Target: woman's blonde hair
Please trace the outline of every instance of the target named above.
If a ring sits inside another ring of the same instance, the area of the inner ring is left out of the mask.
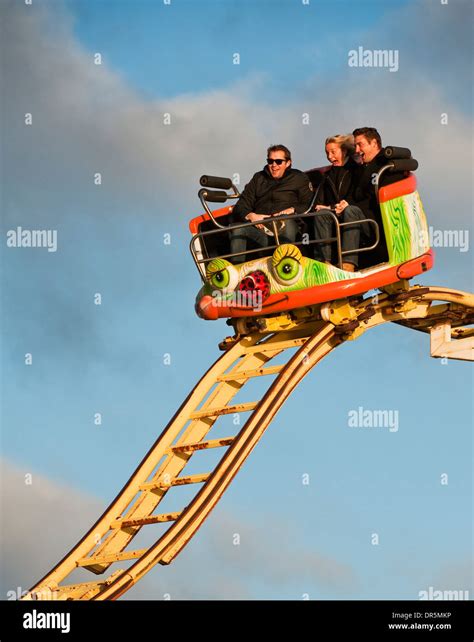
[[[340,146],[346,157],[351,157],[355,153],[354,136],[351,134],[338,134],[327,138],[325,142],[325,148],[327,144],[334,143]]]

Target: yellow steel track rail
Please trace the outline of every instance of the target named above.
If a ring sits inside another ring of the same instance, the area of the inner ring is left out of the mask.
[[[341,300],[283,315],[258,320],[259,331],[252,330],[255,319],[239,320],[236,326],[244,335],[236,338],[227,351],[211,366],[188,396],[113,502],[75,547],[25,595],[23,599],[103,600],[119,598],[157,563],[169,564],[196,532],[227,488],[284,402],[308,372],[343,341],[355,339],[369,329],[388,322],[396,322],[426,332],[443,322],[449,322],[452,344],[458,341],[469,342],[472,351],[474,335],[464,327],[474,322],[474,295],[436,287],[409,287],[407,282],[400,282],[374,298]],[[195,484],[198,490],[189,504],[179,511],[160,513],[155,512],[161,501],[174,487]],[[216,448],[226,449],[213,471],[190,475],[181,474],[191,458],[198,452]],[[221,416],[237,413],[251,413],[237,435],[215,439],[205,438]],[[247,382],[261,376],[274,377],[261,400],[235,404],[231,401]],[[115,569],[105,580],[68,584],[63,582],[76,568],[83,567],[96,574],[102,574],[114,564],[126,560],[136,560],[128,569]],[[149,548],[126,549],[142,527],[160,523],[170,524],[162,536]],[[266,366],[268,362],[291,348],[298,350],[282,365]]]

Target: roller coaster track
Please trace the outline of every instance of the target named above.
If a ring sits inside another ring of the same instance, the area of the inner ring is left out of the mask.
[[[222,347],[225,351],[203,376],[183,403],[116,498],[94,525],[70,552],[22,598],[25,599],[102,600],[119,598],[158,563],[169,564],[198,530],[231,482],[284,402],[309,371],[334,349],[346,341],[355,339],[368,330],[385,323],[394,322],[418,330],[437,334],[432,356],[445,356],[472,360],[474,329],[466,327],[474,322],[474,295],[438,287],[409,286],[405,280],[372,297],[340,300],[272,317],[234,320],[235,338],[226,340]],[[174,487],[195,484],[198,490],[189,504],[177,512],[159,513],[156,508]],[[181,474],[189,461],[202,451],[221,447],[225,452],[213,470],[202,474]],[[242,428],[232,437],[209,439],[208,434],[222,415],[250,413]],[[143,527],[160,523],[170,523],[164,533],[148,548],[130,550],[128,546]],[[246,384],[258,377],[269,377],[272,382],[259,400],[233,403],[234,397]],[[77,568],[85,568],[97,575],[112,571],[112,566],[130,560],[129,568],[114,570],[99,582],[63,583]],[[283,364],[267,365],[279,355],[283,356]]]

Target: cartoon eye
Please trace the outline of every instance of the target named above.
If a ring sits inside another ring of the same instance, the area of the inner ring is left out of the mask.
[[[210,280],[213,285],[222,289],[228,286],[230,279],[229,273],[226,268],[224,270],[217,272],[213,274]]]
[[[275,278],[281,283],[287,285],[293,284],[300,276],[302,269],[301,262],[302,256],[300,251],[295,245],[286,244],[278,247],[275,251],[272,257],[272,266],[275,273]]]
[[[238,282],[238,273],[235,267],[229,262],[223,259],[214,259],[207,264],[206,273],[207,279],[212,286],[218,289],[223,290],[229,288],[235,288]]]

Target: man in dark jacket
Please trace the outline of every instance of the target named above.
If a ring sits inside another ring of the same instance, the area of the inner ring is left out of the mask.
[[[374,180],[376,175],[388,162],[383,153],[382,141],[380,135],[376,129],[371,127],[364,127],[353,130],[355,150],[362,162],[356,169],[353,176],[354,180],[352,195],[352,203],[362,210],[366,218],[372,219],[379,225],[380,239],[378,246],[368,253],[366,257],[367,264],[377,264],[388,260],[388,255],[380,209],[377,199]],[[381,176],[380,187],[402,180],[405,176],[405,172],[386,172]],[[371,233],[367,242],[368,246],[374,242],[373,231],[374,226],[370,225]]]
[[[265,232],[265,228],[271,231],[272,226],[265,225],[264,221],[276,215],[304,213],[308,208],[313,196],[311,185],[307,176],[302,172],[291,167],[291,151],[283,145],[275,145],[268,148],[267,153],[267,164],[263,170],[256,173],[247,185],[233,209],[232,218],[234,223],[249,221],[257,225],[231,230],[231,250],[232,254],[246,251],[248,238],[254,241],[263,248],[269,245],[269,235]],[[278,233],[279,243],[291,243],[295,241],[298,230],[297,220],[286,219],[283,228]],[[234,258],[235,263],[246,261],[244,253]]]

